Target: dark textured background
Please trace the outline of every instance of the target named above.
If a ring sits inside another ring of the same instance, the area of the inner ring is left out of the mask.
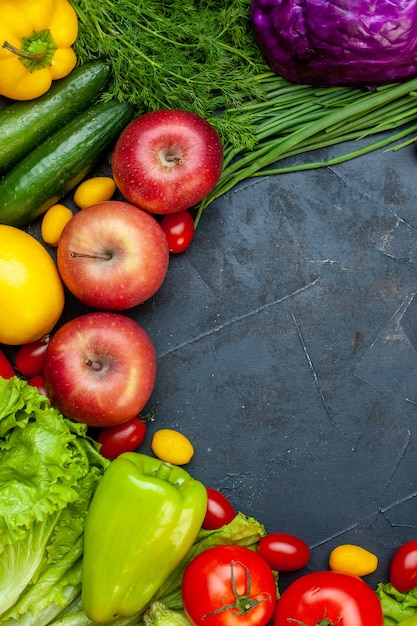
[[[227,495],[237,509],[262,521],[269,531],[287,531],[301,536],[313,550],[309,569],[325,568],[332,547],[350,541],[372,550],[381,558],[377,573],[366,578],[372,585],[387,579],[389,560],[397,546],[417,535],[416,417],[417,413],[417,297],[417,159],[413,145],[396,152],[378,152],[334,167],[246,181],[208,207],[204,212],[191,248],[182,255],[172,256],[166,281],[154,298],[127,313],[147,329],[159,354],[157,383],[147,409],[156,410],[142,451],[149,452],[152,431],[166,427],[180,430],[194,442],[195,456],[187,468],[194,476]],[[63,321],[87,311],[69,296]],[[312,156],[329,158],[346,149],[340,146]],[[293,576],[282,574],[280,586],[284,589]],[[27,229],[36,236],[40,230],[38,221]],[[108,173],[105,165],[93,173]]]
[[[264,522],[268,531],[284,530],[302,536],[312,549],[311,569],[326,567],[330,550],[340,543],[353,542],[372,550],[380,557],[380,569],[367,580],[372,584],[387,579],[389,561],[396,547],[417,535],[416,417],[417,413],[417,297],[417,160],[413,145],[396,152],[379,152],[335,167],[248,181],[211,205],[203,215],[191,248],[182,256],[172,257],[168,277],[157,297],[134,312],[155,340],[159,358],[159,375],[150,406],[157,411],[153,428],[176,427],[192,439],[196,454],[188,469],[198,478],[224,492],[238,509]],[[342,151],[340,147],[317,155],[326,158]],[[282,587],[292,578],[282,574]]]

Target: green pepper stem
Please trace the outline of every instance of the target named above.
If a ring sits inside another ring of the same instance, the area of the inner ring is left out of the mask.
[[[155,472],[154,476],[162,480],[168,481],[170,475],[173,468],[173,465],[167,462],[162,462],[158,467]]]

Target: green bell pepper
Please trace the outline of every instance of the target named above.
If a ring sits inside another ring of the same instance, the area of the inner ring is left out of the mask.
[[[134,452],[124,453],[111,462],[99,483],[87,514],[85,526],[82,589],[82,599],[85,612],[91,620],[100,623],[108,621],[117,616],[131,616],[143,610],[163,582],[184,557],[194,542],[205,516],[207,503],[207,492],[203,484],[190,476],[184,469],[143,454]]]

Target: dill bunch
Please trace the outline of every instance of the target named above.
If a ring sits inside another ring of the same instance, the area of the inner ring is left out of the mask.
[[[111,63],[112,81],[103,98],[129,101],[138,114],[163,108],[184,109],[197,113],[215,126],[223,139],[240,148],[251,148],[255,143],[251,115],[246,113],[240,116],[218,115],[224,110],[237,109],[248,99],[264,97],[262,83],[257,79],[267,68],[264,58],[253,38],[249,17],[250,0],[235,0],[228,2],[221,0],[79,0],[71,0],[79,19],[79,34],[74,48],[81,63],[94,58],[105,58]]]

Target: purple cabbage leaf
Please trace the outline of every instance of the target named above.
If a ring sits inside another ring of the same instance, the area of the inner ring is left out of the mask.
[[[417,0],[251,0],[251,22],[255,39],[263,52],[268,65],[273,71],[292,82],[315,85],[365,86],[370,87],[392,82],[400,82],[417,74]]]

